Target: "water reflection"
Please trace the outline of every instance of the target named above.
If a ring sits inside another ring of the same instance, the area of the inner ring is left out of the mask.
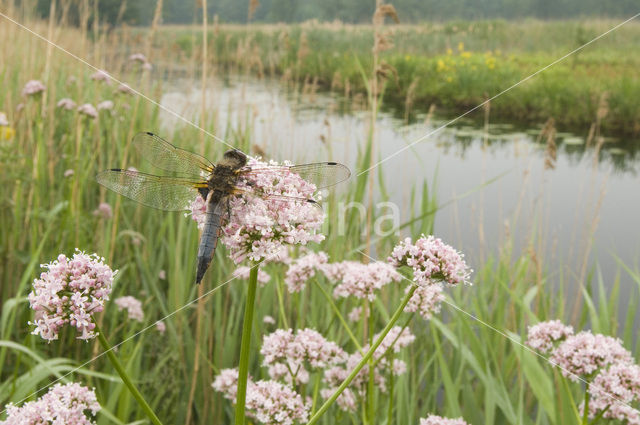
[[[381,112],[376,123],[376,148],[378,158],[385,159],[401,149],[407,150],[383,163],[375,172],[382,174],[390,193],[390,200],[398,205],[403,223],[413,217],[412,190],[421,187],[423,181],[434,182],[437,176],[436,192],[441,205],[468,192],[472,192],[437,212],[435,223],[436,234],[466,252],[469,260],[476,270],[489,257],[508,245],[514,247],[514,258],[520,252],[534,252],[553,280],[560,275],[571,291],[581,291],[579,287],[596,268],[602,273],[605,285],[610,285],[620,268],[614,255],[633,268],[640,257],[640,236],[636,224],[640,209],[637,147],[630,141],[604,139],[604,143],[587,145],[585,137],[562,133],[556,135],[554,168],[545,167],[546,141],[539,136],[541,129],[523,129],[508,124],[490,123],[487,131],[467,118],[408,148],[415,141],[430,133],[451,119],[434,117],[426,121],[427,113],[417,113],[409,125],[387,112]],[[275,82],[230,79],[227,84],[213,80],[207,96],[208,110],[217,115],[217,134],[222,135],[250,127],[252,143],[274,160],[290,159],[299,162],[334,159],[348,164],[357,175],[356,159],[365,142],[370,123],[368,111],[344,108],[344,100],[327,95],[315,94],[313,103],[308,96],[290,92]],[[177,81],[175,90],[167,89],[161,103],[187,116],[199,117],[201,94],[187,81]],[[620,279],[622,297],[636,284],[623,272]],[[175,118],[167,115],[162,118],[169,126],[176,125]],[[489,186],[482,183],[497,176],[503,176]],[[555,287],[559,282],[549,281]]]

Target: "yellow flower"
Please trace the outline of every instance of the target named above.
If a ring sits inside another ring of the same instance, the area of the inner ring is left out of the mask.
[[[494,69],[496,64],[496,62],[495,58],[491,57],[485,60],[486,66],[487,64],[488,69]]]
[[[405,55],[405,59],[406,61],[410,61],[411,60],[411,56],[409,55]]]
[[[471,52],[464,51],[463,52],[462,51],[460,55],[462,58],[469,59],[471,56]]]
[[[15,134],[15,130],[13,128],[6,126],[0,126],[0,140],[12,140]]]
[[[446,54],[450,56],[450,54],[451,56],[453,52],[451,48],[447,48],[446,53]]]
[[[464,44],[463,42],[459,42],[458,45],[458,50],[459,52],[463,52],[464,50]]]
[[[452,82],[453,80],[454,79],[450,76],[446,78],[447,83],[448,82]]]
[[[442,72],[446,70],[448,68],[442,59],[438,59],[437,64],[437,70],[438,72]]]

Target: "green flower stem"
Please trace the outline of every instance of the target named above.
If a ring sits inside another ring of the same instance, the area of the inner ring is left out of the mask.
[[[360,353],[364,355],[362,347],[346,322],[343,315],[340,312],[338,308],[331,297],[318,281],[314,280],[317,286],[320,290],[338,318],[342,325],[345,330],[356,347]]]
[[[235,414],[235,425],[244,425],[245,419],[245,410],[246,396],[248,373],[250,346],[255,300],[257,289],[257,280],[259,265],[255,264],[250,270],[249,283],[246,302],[243,325],[239,369]]]
[[[311,418],[307,425],[314,425],[335,401],[338,397],[347,387],[373,355],[374,353],[400,316],[402,314],[403,310],[418,287],[413,285],[402,301],[400,305],[394,313],[389,322],[370,348],[353,370],[333,394],[320,408]]]
[[[114,353],[112,348],[97,324],[95,320],[93,321],[96,325],[95,329],[99,342],[106,351],[106,354],[109,360],[120,376],[122,380],[137,401],[139,405],[154,425],[162,425],[162,423],[144,399],[142,395],[133,383],[122,365]]]
[[[587,383],[585,387],[585,394],[583,412],[582,424],[587,425],[589,424],[588,418],[589,408],[590,395],[589,390],[589,383]]]
[[[367,390],[367,418],[369,424],[374,424],[374,409],[375,411],[374,401],[375,387],[374,382],[375,378],[374,371],[374,361],[373,356],[371,356],[368,363],[368,374],[369,376]],[[370,300],[367,304],[368,324],[368,341],[370,346],[373,342],[373,338],[374,334],[373,331],[374,325],[373,308],[373,304]]]

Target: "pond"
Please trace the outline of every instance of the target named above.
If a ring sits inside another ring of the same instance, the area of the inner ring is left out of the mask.
[[[640,240],[636,225],[640,213],[639,176],[640,161],[633,143],[604,138],[602,147],[585,147],[585,138],[558,132],[555,164],[550,168],[546,162],[546,143],[539,140],[539,129],[521,130],[491,117],[487,131],[465,119],[433,133],[456,116],[441,117],[418,112],[410,124],[388,112],[380,112],[376,124],[376,143],[380,159],[389,158],[374,170],[383,175],[392,202],[397,206],[401,224],[412,217],[411,190],[420,188],[424,180],[433,185],[441,208],[435,217],[435,234],[463,251],[474,269],[479,269],[486,259],[509,246],[513,248],[513,259],[521,252],[535,252],[537,260],[549,275],[545,284],[554,287],[562,281],[568,291],[580,291],[579,285],[593,272],[596,284],[600,275],[605,286],[611,287],[619,272],[621,300],[636,283],[620,266],[619,260],[635,270],[640,256]],[[370,120],[368,112],[362,110],[344,111],[343,100],[330,94],[302,94],[289,90],[278,82],[239,77],[225,80],[211,80],[206,95],[207,110],[217,115],[217,135],[223,138],[230,131],[250,131],[252,142],[270,159],[303,162],[334,160],[348,164],[354,176],[360,172],[355,163],[358,151],[366,142]],[[189,118],[199,117],[202,98],[190,80],[178,80],[165,87],[161,104]],[[163,120],[168,130],[177,124],[176,118],[165,113]],[[617,314],[624,318],[627,305]]]

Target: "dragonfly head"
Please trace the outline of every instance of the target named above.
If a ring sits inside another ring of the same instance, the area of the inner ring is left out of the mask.
[[[230,166],[233,169],[239,169],[245,166],[247,162],[247,156],[242,152],[236,149],[232,149],[225,152],[223,156],[223,159],[226,165]]]

